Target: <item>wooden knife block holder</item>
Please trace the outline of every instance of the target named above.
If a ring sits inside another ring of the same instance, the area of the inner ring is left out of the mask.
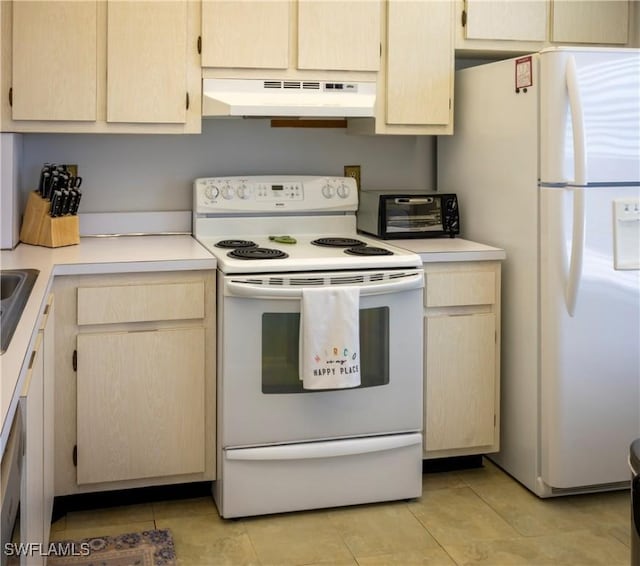
[[[55,217],[49,216],[51,202],[42,197],[34,190],[29,196],[22,224],[20,235],[20,240],[25,243],[53,248],[77,244],[79,243],[79,215],[70,215]]]

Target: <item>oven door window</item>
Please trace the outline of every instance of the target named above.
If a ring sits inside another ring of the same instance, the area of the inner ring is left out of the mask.
[[[262,350],[261,354],[262,368],[262,392],[266,394],[305,393],[315,392],[303,389],[299,376],[299,313],[263,313],[262,318]],[[389,383],[389,307],[378,307],[360,310],[361,383],[360,388],[384,385]]]

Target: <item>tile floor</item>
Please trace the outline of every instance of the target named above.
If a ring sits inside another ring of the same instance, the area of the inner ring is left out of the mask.
[[[89,511],[70,512],[52,525],[53,540],[117,534],[154,528],[171,528],[180,566],[229,565],[396,565],[443,565],[484,564],[493,566],[520,565],[584,566],[589,565],[628,566],[630,550],[630,504],[628,491],[541,500],[531,494],[487,460],[483,468],[423,475],[423,497],[407,502],[395,502],[232,520],[221,520],[211,498],[159,502]]]

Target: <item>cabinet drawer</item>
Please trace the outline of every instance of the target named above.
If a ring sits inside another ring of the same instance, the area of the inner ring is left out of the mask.
[[[495,304],[496,276],[494,271],[475,271],[473,272],[440,272],[426,273],[425,284],[425,307],[436,307]]]
[[[97,287],[77,287],[77,325],[104,324],[204,318],[204,281],[193,282],[139,285],[132,285]]]

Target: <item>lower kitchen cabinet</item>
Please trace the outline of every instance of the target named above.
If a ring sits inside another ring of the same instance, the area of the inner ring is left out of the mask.
[[[185,271],[181,272],[71,276],[56,278],[54,285],[57,303],[56,330],[59,336],[56,362],[56,460],[55,493],[59,495],[215,479],[215,277],[213,271]]]
[[[55,444],[54,430],[55,426],[55,330],[54,295],[51,293],[45,306],[41,325],[39,330],[42,336],[43,356],[43,463],[43,507],[44,511],[43,522],[45,544],[49,543],[49,532],[53,509],[54,497],[54,478],[55,460],[54,456]]]
[[[44,428],[43,415],[44,351],[40,332],[30,358],[28,372],[20,400],[20,405],[24,430],[23,438],[24,442],[23,462],[20,499],[20,542],[26,543],[45,544],[44,515]],[[35,555],[28,558],[34,564],[44,564],[44,559]]]
[[[204,407],[205,374],[204,365],[205,331],[201,328],[191,328],[135,332],[80,334],[77,339],[77,455],[77,483],[82,484],[204,472],[204,444],[205,440]]]
[[[499,450],[500,350],[500,292],[501,264],[493,261],[425,264],[425,364],[425,415],[424,458],[434,458],[491,453]]]
[[[21,418],[23,431],[23,458],[21,470],[20,509],[20,542],[48,545],[54,495],[53,490],[53,477],[54,473],[53,446],[53,378],[54,326],[52,322],[53,300],[52,295],[46,305],[42,323],[37,335],[36,341],[28,361],[28,370],[20,399]],[[28,557],[22,556],[21,563],[31,565],[44,564],[44,558],[34,555]]]

